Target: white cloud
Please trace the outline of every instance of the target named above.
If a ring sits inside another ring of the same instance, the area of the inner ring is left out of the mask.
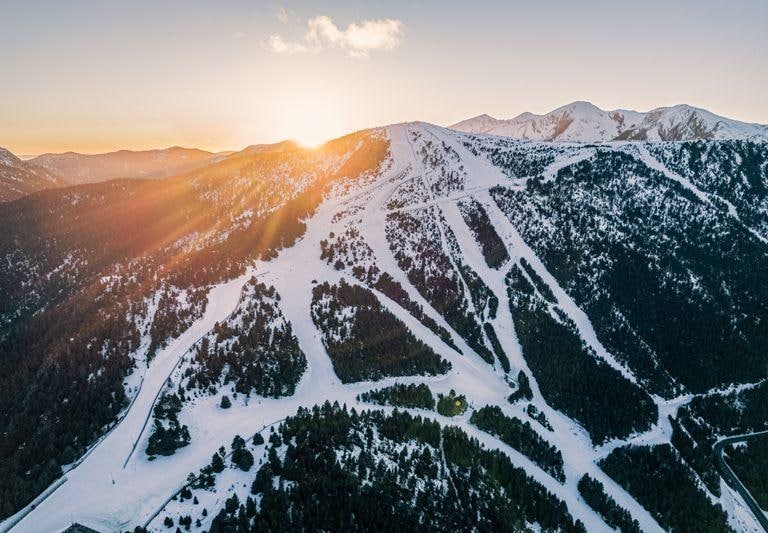
[[[286,10],[280,3],[275,6],[275,12],[276,16],[281,23],[287,24],[289,20],[289,14]]]
[[[402,40],[405,34],[403,22],[395,19],[364,20],[358,23],[349,24],[346,29],[341,30],[329,16],[321,15],[310,19],[307,24],[307,30],[302,40],[297,42],[286,42],[280,34],[271,35],[263,47],[274,53],[290,54],[312,52],[319,52],[325,45],[338,47],[346,51],[349,57],[364,58],[368,57],[370,52],[376,50],[390,50],[396,47]]]
[[[300,43],[286,43],[280,35],[271,35],[263,46],[270,52],[280,54],[291,54],[302,53],[310,51],[306,46]]]

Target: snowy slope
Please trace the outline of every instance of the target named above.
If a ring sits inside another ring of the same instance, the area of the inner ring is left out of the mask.
[[[187,484],[187,475],[207,465],[220,446],[228,446],[236,434],[247,438],[292,415],[299,409],[332,400],[360,410],[372,407],[357,400],[357,394],[395,383],[427,383],[435,394],[454,390],[466,395],[470,410],[452,419],[424,409],[410,410],[447,426],[458,426],[489,449],[498,449],[567,506],[567,511],[590,531],[612,530],[578,493],[577,482],[585,474],[602,482],[608,494],[638,522],[642,531],[663,531],[658,518],[598,466],[599,461],[624,444],[669,444],[672,432],[667,417],[703,394],[689,393],[670,397],[648,394],[659,414],[647,428],[595,445],[586,425],[552,406],[544,383],[539,383],[525,352],[508,298],[508,274],[514,267],[523,273],[552,320],[570,330],[588,356],[633,390],[644,382],[631,363],[602,341],[599,328],[571,286],[562,282],[530,235],[556,230],[548,219],[532,220],[533,229],[520,225],[497,196],[499,189],[524,196],[527,184],[556,188],[564,172],[599,157],[598,148],[527,143],[467,135],[419,122],[386,127],[389,151],[386,163],[363,179],[333,182],[322,204],[308,220],[304,236],[272,259],[255,261],[246,274],[210,289],[206,313],[158,354],[144,374],[140,392],[116,427],[65,475],[64,481],[30,507],[0,525],[1,531],[58,531],[75,521],[104,532],[144,526],[153,531],[164,531],[163,518],[191,515],[202,520],[196,531],[207,529],[226,498],[235,493],[245,502],[253,473],[227,467],[210,490],[194,491],[201,505],[170,499]],[[239,306],[247,306],[239,297],[252,273],[261,282],[276,289],[280,308],[309,363],[293,395],[275,399],[236,392],[234,383],[222,382],[214,393],[190,394],[178,417],[191,433],[191,442],[168,457],[149,458],[145,452],[151,428],[151,414],[159,394],[188,386],[194,348]],[[387,377],[377,382],[342,383],[322,341],[324,333],[312,319],[313,288],[324,282],[336,284],[342,280],[367,289],[422,342],[452,365],[444,375]],[[605,112],[587,103],[576,103],[541,117],[526,115],[505,122],[478,116],[477,131],[530,139],[609,140],[647,123],[648,117],[630,112]],[[530,421],[536,434],[563,453],[565,482],[557,481],[527,455],[470,423],[471,410],[496,404],[508,416]],[[618,158],[629,157],[653,171],[653,179],[665,180],[667,199],[682,188],[687,209],[703,213],[719,224],[755,232],[736,212],[718,213],[711,196],[670,170],[646,150],[621,144],[605,149]],[[480,242],[462,211],[469,200],[482,205],[509,258],[498,269],[488,265]],[[431,288],[418,284],[421,277],[449,282],[468,319],[479,331],[479,337],[458,327],[465,324],[436,304]],[[731,527],[755,532],[758,526],[737,494],[725,489],[720,497],[706,493],[726,509]],[[422,308],[423,316],[384,292],[374,278],[383,271],[399,284],[409,300]],[[507,402],[521,371],[531,379],[531,402]],[[494,329],[511,366],[505,371],[485,326]],[[491,313],[476,292],[482,283],[498,300],[498,309]],[[666,113],[655,131],[669,131],[679,120]],[[545,415],[552,429],[531,420],[530,405]],[[498,153],[511,149],[517,165],[501,165]],[[337,245],[336,262],[321,257],[328,243]],[[233,406],[225,411],[218,406],[223,395],[233,398]],[[265,457],[265,447],[251,446],[259,464]],[[492,355],[490,364],[479,348],[484,346]],[[473,131],[472,119],[461,128]],[[207,518],[200,515],[202,505],[208,510]],[[414,225],[397,225],[403,219]]]
[[[716,115],[706,110],[684,105],[659,108],[646,112],[622,110],[605,111],[588,102],[573,102],[543,115],[524,113],[512,119],[502,120],[483,115],[462,121],[449,127],[457,130],[472,133],[482,133],[524,139],[570,142],[605,142],[615,140],[653,141],[657,140],[674,141],[702,139],[768,139],[768,126],[741,122]]]

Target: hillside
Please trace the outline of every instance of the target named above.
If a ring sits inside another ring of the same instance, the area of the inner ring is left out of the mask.
[[[10,201],[40,190],[67,185],[68,181],[52,174],[43,167],[29,161],[23,161],[6,149],[0,148],[0,202]]]
[[[223,156],[197,149],[190,149],[178,147],[173,147],[165,149],[140,151],[123,150],[100,154],[83,154],[72,152],[53,154],[44,154],[31,159],[31,163],[46,169],[52,174],[65,179],[72,184],[85,184],[122,178],[151,179],[163,178],[194,170],[223,158]]]
[[[59,530],[74,521],[101,531],[158,531],[341,530],[757,531],[760,526],[739,494],[720,479],[712,448],[719,438],[768,428],[768,283],[768,143],[744,139],[584,144],[541,142],[407,123],[358,132],[310,151],[290,144],[277,150],[252,149],[166,180],[118,180],[40,193],[0,207],[0,291],[8,296],[0,305],[0,475],[1,527],[22,531]],[[580,124],[579,134],[613,134],[602,118],[599,127]]]
[[[482,133],[522,139],[567,142],[595,143],[620,140],[643,141],[675,141],[739,139],[768,140],[768,126],[741,122],[716,115],[706,110],[685,105],[657,108],[645,113],[623,110],[605,111],[588,102],[574,102],[542,115],[527,112],[511,119],[504,120],[496,119],[485,114],[456,123],[449,128],[470,133]]]

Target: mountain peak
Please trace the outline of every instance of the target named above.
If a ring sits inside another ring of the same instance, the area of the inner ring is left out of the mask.
[[[20,161],[20,158],[19,158],[9,150],[2,147],[0,147],[0,164],[9,164],[14,163]]]
[[[595,105],[590,102],[586,101],[575,101],[560,107],[554,110],[553,112],[564,111],[570,111],[593,112],[605,112],[599,108]]]
[[[542,115],[538,115],[531,112],[524,112],[509,120],[517,122],[518,121],[529,120],[538,117]]]
[[[497,127],[501,121],[487,114],[482,114],[460,122],[450,127],[464,131],[470,131],[463,128],[473,128],[473,132],[480,133],[485,133],[490,131]]]
[[[279,142],[268,144],[258,144],[250,145],[239,151],[231,153],[228,157],[238,157],[263,153],[285,151],[295,149],[300,147],[299,143],[294,140],[287,139]]]

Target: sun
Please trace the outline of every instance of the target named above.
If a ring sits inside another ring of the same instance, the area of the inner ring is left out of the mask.
[[[270,142],[291,139],[303,148],[318,148],[331,140],[345,135],[360,128],[353,104],[355,95],[350,93],[348,88],[337,86],[334,81],[327,76],[315,77],[309,76],[296,79],[289,87],[270,98],[270,105],[262,110],[260,100],[255,103],[243,125],[243,138],[248,139],[259,138],[265,123],[269,124]]]
[[[343,104],[344,100],[332,86],[321,84],[304,83],[301,88],[281,96],[286,100],[278,106],[280,112],[273,124],[273,129],[276,133],[284,138],[293,139],[304,148],[316,148],[337,137],[344,135],[350,131],[353,116],[349,108]]]
[[[309,110],[299,119],[294,119],[291,123],[286,125],[286,134],[304,148],[318,148],[328,141],[345,133],[343,130],[344,126],[339,120],[339,117],[316,107]]]
[[[296,143],[303,148],[308,149],[315,149],[320,147],[324,144],[329,140],[327,136],[319,134],[303,134],[299,135],[296,135],[294,139]]]

